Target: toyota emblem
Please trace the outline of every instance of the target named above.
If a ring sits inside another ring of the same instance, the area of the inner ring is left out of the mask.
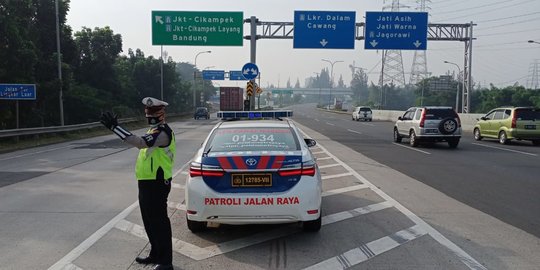
[[[247,165],[252,166],[253,166],[257,164],[257,160],[253,158],[248,158],[245,162]]]

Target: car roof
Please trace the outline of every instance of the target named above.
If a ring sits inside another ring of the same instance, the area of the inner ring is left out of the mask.
[[[447,106],[420,106],[416,107],[412,107],[409,109],[418,108],[435,109],[453,109],[453,107]]]
[[[287,120],[280,121],[278,120],[238,120],[236,121],[225,121],[220,124],[219,128],[237,128],[268,127],[285,127],[287,128],[293,125],[292,124]]]

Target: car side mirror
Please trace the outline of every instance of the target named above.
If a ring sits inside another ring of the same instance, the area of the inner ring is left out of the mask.
[[[304,140],[308,147],[312,147],[316,145],[316,141],[312,139],[306,138]]]
[[[485,121],[486,120],[488,119],[485,117],[481,117],[480,119]]]
[[[404,119],[400,116],[399,115],[398,120],[402,120]]]

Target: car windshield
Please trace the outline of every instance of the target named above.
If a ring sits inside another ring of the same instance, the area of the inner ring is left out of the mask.
[[[425,116],[425,119],[430,120],[438,120],[450,117],[452,118],[457,116],[456,115],[455,112],[451,109],[427,109]]]
[[[529,109],[516,109],[516,112],[515,112],[517,120],[540,120],[540,110],[531,108]]]
[[[198,108],[197,111],[197,113],[204,113],[208,110],[205,108]]]
[[[369,112],[371,112],[371,109],[369,108],[360,108],[360,111]]]
[[[212,152],[231,151],[288,151],[301,150],[298,141],[290,128],[260,127],[258,128],[221,128],[216,130],[212,136],[207,148],[212,147]]]

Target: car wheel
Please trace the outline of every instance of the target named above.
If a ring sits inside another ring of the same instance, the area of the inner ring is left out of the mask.
[[[187,217],[186,215],[187,225],[189,230],[194,233],[201,232],[207,229],[207,222],[202,222],[194,221],[187,219]]]
[[[448,142],[449,147],[452,148],[457,148],[458,145],[460,140],[458,139],[449,139]]]
[[[456,120],[452,118],[446,118],[441,121],[438,128],[439,128],[439,131],[443,134],[450,134],[454,133],[457,129],[458,125]]]
[[[480,130],[479,128],[475,128],[473,133],[474,135],[474,139],[478,141],[482,140],[483,136],[482,138]]]
[[[499,134],[498,139],[499,137],[499,143],[502,144],[508,144],[509,142],[508,137],[507,139],[507,135],[505,131],[500,131]]]
[[[410,140],[409,142],[410,146],[414,147],[418,146],[418,140],[416,135],[414,131],[415,130],[411,130],[410,135]]]
[[[371,122],[372,120],[370,117],[369,121]]]
[[[540,140],[533,140],[532,143],[534,146],[540,146]]]
[[[394,134],[393,138],[394,142],[399,143],[402,141],[402,137],[400,136],[397,128],[394,128]]]
[[[320,229],[322,225],[322,212],[318,219],[311,221],[304,221],[302,225],[303,227],[303,231],[308,232],[318,232]]]

